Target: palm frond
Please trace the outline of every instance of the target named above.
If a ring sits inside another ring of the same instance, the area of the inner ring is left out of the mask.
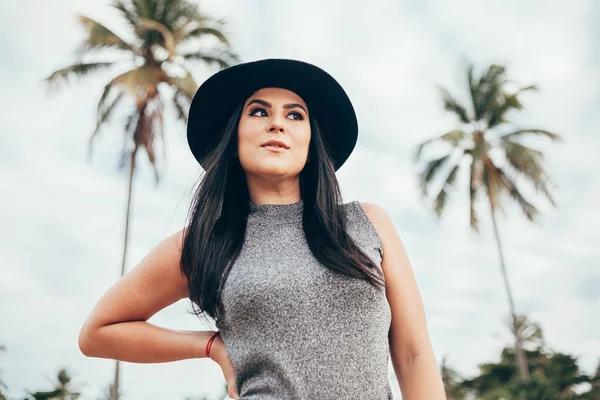
[[[173,99],[173,104],[175,108],[176,112],[176,118],[187,124],[188,118],[186,109],[187,110],[189,107],[189,105],[184,105],[183,102],[185,101],[180,98],[185,98],[184,94],[179,96],[175,95]]]
[[[96,127],[89,139],[88,144],[88,160],[91,160],[93,148],[93,141],[99,132],[101,127],[109,120],[115,110],[122,100],[125,93],[124,91],[119,92],[112,102],[107,107],[105,104],[110,95],[115,89],[114,80],[106,85],[100,98],[97,106],[96,119],[97,120]]]
[[[135,13],[129,8],[129,0],[128,2],[117,0],[113,2],[112,6],[121,12],[122,16],[126,19],[131,27],[135,28],[137,25],[137,17]]]
[[[130,140],[125,140],[122,148],[120,154],[118,165],[118,170],[123,171],[127,166],[131,166],[135,169],[136,163],[131,160],[136,157],[137,153],[137,149],[130,150],[130,143],[129,145]]]
[[[194,61],[201,61],[209,65],[217,64],[220,69],[226,68],[234,64],[238,59],[237,55],[229,51],[223,51],[219,53],[213,54],[209,54],[203,51],[194,51],[196,52],[185,53],[181,56],[187,61],[193,62]]]
[[[135,0],[130,2],[134,13],[138,18],[142,17],[147,18],[153,18],[153,11],[156,7],[150,7],[147,0]],[[155,5],[156,5],[156,1],[151,1]]]
[[[505,172],[498,168],[498,172],[500,177],[500,181],[509,194],[519,205],[524,214],[530,221],[534,221],[535,217],[537,216],[538,212],[537,208],[527,201],[518,189],[516,185],[513,180],[509,178]]]
[[[99,100],[97,107],[97,118],[98,120],[100,116],[104,111],[104,104],[106,100],[109,96],[111,92],[114,88],[114,79],[106,85],[105,86],[103,90],[103,92]]]
[[[440,87],[439,89],[442,95],[442,99],[445,111],[453,112],[458,117],[460,121],[466,124],[470,123],[470,118],[468,114],[465,106],[463,105],[450,94],[448,90]]]
[[[508,162],[517,173],[527,178],[530,183],[532,183],[536,190],[544,195],[553,206],[555,202],[549,190],[547,185],[550,181],[542,165],[543,153],[539,151],[509,140],[502,140],[502,146],[505,151],[505,155]]]
[[[538,85],[534,84],[530,84],[532,85],[525,86],[520,88],[517,93],[519,93],[527,91],[538,91],[539,89]]]
[[[97,62],[93,63],[80,63],[74,64],[56,71],[43,80],[51,89],[57,89],[64,84],[69,84],[76,79],[80,80],[95,72],[112,67],[115,64],[112,62]]]
[[[503,75],[505,70],[503,66],[493,64],[489,66],[487,71],[475,82],[475,86],[472,90],[472,96],[474,115],[474,119],[478,121],[483,119],[490,108],[498,99],[498,97],[501,93],[500,87],[501,88],[504,77]]]
[[[145,64],[126,72],[118,76],[111,81],[111,85],[118,85],[125,88],[136,96],[143,96],[154,97],[158,91],[157,86],[159,83],[168,81],[168,76],[164,70],[158,66]]]
[[[102,126],[109,121],[114,111],[120,103],[124,96],[126,92],[121,91],[109,105],[103,109],[99,110],[99,114],[97,120],[96,127],[93,133],[90,138],[90,147],[92,142]]]
[[[564,139],[560,135],[550,132],[546,130],[536,129],[521,129],[501,136],[500,139],[504,140],[511,139],[515,139],[521,136],[526,135],[538,135],[547,137],[554,141],[561,141]]]
[[[427,187],[435,176],[438,171],[450,160],[451,154],[446,155],[441,157],[430,161],[427,163],[420,175],[420,183],[422,195],[425,196],[427,195]]]
[[[226,36],[219,30],[215,28],[203,26],[199,26],[189,31],[182,36],[181,41],[186,41],[192,39],[199,38],[207,36],[214,37],[226,46],[230,45],[228,40]]]
[[[160,22],[173,31],[175,31],[178,26],[180,26],[189,20],[202,21],[208,18],[201,13],[197,5],[191,2],[184,0],[163,0],[161,5],[155,8],[151,14],[152,19]]]
[[[478,111],[476,115],[476,120],[490,119],[490,115],[494,114],[496,110],[503,110],[504,106],[506,103],[506,99],[502,90],[502,82],[496,81],[486,82],[480,96],[480,102],[478,105]]]
[[[134,125],[137,124],[137,120],[139,116],[139,112],[132,112],[126,119],[125,127],[124,131],[125,133],[125,137],[133,137],[133,133]]]
[[[476,102],[478,87],[478,82],[474,75],[474,66],[472,63],[467,66],[467,76],[468,90],[470,97],[472,107]],[[474,109],[473,112],[475,114]]]
[[[493,128],[503,123],[507,122],[504,117],[510,110],[514,109],[518,110],[522,110],[523,107],[518,98],[517,93],[508,95],[503,93],[502,100],[489,109],[486,115],[488,128]]]
[[[439,142],[443,142],[448,143],[453,147],[459,147],[460,143],[465,139],[466,135],[464,131],[460,130],[453,130],[438,137],[433,138],[425,141],[418,145],[416,152],[414,157],[415,161],[419,159],[423,152],[424,148],[433,143]]]
[[[538,86],[535,84],[520,88],[516,93],[502,93],[502,99],[495,106],[491,108],[487,115],[487,122],[488,128],[493,128],[503,123],[507,122],[504,117],[510,110],[516,110],[520,111],[524,108],[518,97],[522,92],[529,91],[534,91],[538,90]]]
[[[185,71],[186,73],[184,77],[168,77],[167,83],[174,87],[176,91],[184,95],[187,99],[191,101],[195,93],[198,88],[198,85],[190,72],[186,68]]]
[[[459,163],[457,163],[452,169],[448,175],[442,187],[439,192],[434,201],[434,210],[439,219],[442,213],[447,202],[448,192],[452,186],[455,180],[457,173],[459,169]]]
[[[76,53],[81,55],[86,52],[92,50],[98,50],[106,48],[111,48],[135,52],[136,50],[128,43],[102,24],[88,17],[79,14],[77,17],[80,23],[87,32],[88,36],[81,44],[76,51]]]
[[[140,17],[137,23],[136,32],[139,37],[144,38],[147,33],[158,32],[162,38],[162,41],[159,42],[167,51],[169,55],[169,59],[172,60],[176,55],[176,43],[173,34],[169,29],[169,28],[157,21],[143,17]]]
[[[175,90],[172,100],[176,113],[176,118],[187,124],[187,109],[189,108],[189,104],[193,98],[198,87],[198,85],[190,72],[186,68],[186,75],[182,78],[171,78],[168,82]]]

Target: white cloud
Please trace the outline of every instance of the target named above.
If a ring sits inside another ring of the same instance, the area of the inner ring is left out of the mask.
[[[507,62],[510,74],[523,83],[537,82],[543,91],[526,96],[527,111],[517,122],[550,128],[567,136],[565,145],[543,144],[548,170],[559,186],[557,210],[542,205],[544,215],[539,225],[528,224],[514,206],[507,207],[507,218],[499,221],[517,307],[542,323],[550,346],[579,355],[587,372],[595,368],[600,350],[600,331],[594,317],[600,314],[596,245],[600,239],[596,213],[600,198],[598,177],[591,174],[600,140],[596,134],[600,117],[590,105],[600,105],[599,59],[592,59],[594,45],[589,11],[594,2],[581,0],[568,5],[558,1],[519,2],[431,1],[410,5],[384,0],[365,5],[348,1],[343,8],[316,1],[297,3],[212,1],[202,3],[209,11],[229,18],[234,42],[243,58],[282,57],[300,58],[321,65],[341,81],[355,104],[361,129],[358,147],[338,175],[345,198],[376,202],[390,212],[408,250],[425,303],[434,349],[439,360],[444,355],[465,374],[476,373],[476,363],[491,360],[509,340],[503,320],[508,311],[493,235],[484,203],[480,205],[482,236],[469,232],[466,185],[460,178],[444,218],[438,223],[418,196],[412,155],[416,142],[453,128],[455,121],[442,111],[434,83],[440,83],[454,91],[462,90],[460,56],[467,55],[480,66],[492,61]],[[97,398],[111,379],[113,361],[84,358],[75,346],[78,328],[97,299],[117,279],[120,263],[127,177],[117,174],[114,150],[121,147],[118,128],[101,134],[92,164],[85,163],[87,139],[93,128],[94,109],[104,82],[102,78],[68,89],[57,96],[45,96],[39,81],[51,71],[72,61],[71,52],[81,35],[72,14],[79,11],[102,21],[119,32],[125,31],[105,2],[63,0],[13,8],[0,18],[0,30],[5,38],[0,47],[11,58],[2,64],[0,105],[5,112],[0,119],[0,180],[7,188],[0,205],[0,248],[6,268],[0,269],[0,303],[12,305],[0,308],[3,325],[1,341],[9,350],[1,355],[3,374],[13,396],[22,395],[21,388],[42,389],[61,363],[75,367],[89,397]],[[163,184],[155,189],[147,162],[142,162],[135,189],[129,265],[135,264],[158,240],[182,226],[198,168],[186,147],[183,126],[171,125]],[[204,359],[157,365],[124,365],[123,383],[129,399],[177,398],[219,389],[223,381],[217,365]],[[157,324],[184,329],[203,329],[179,302],[152,318]]]

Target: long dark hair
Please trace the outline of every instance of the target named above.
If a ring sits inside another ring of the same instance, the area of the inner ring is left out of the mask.
[[[237,131],[243,104],[239,104],[227,124],[220,141],[214,150],[207,156],[204,173],[200,175],[198,184],[187,217],[181,259],[181,271],[187,278],[193,311],[197,316],[204,313],[216,320],[221,310],[221,291],[229,273],[242,248],[246,227],[250,198],[245,175],[238,158],[231,157],[237,146]],[[303,202],[303,228],[310,250],[319,262],[331,270],[347,276],[365,280],[375,286],[385,286],[385,281],[373,261],[355,243],[347,232],[347,219],[341,204],[342,199],[332,159],[316,119],[310,114],[311,135],[308,160],[299,177],[301,194]]]

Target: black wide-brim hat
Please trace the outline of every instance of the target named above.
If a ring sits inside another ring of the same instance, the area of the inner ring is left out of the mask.
[[[225,126],[237,107],[250,97],[253,93],[262,88],[271,87],[283,88],[294,92],[304,100],[308,107],[308,112],[316,118],[330,154],[336,171],[341,167],[351,154],[356,144],[358,133],[358,125],[356,115],[350,99],[339,83],[329,74],[317,66],[301,61],[289,59],[265,59],[239,64],[219,71],[206,80],[197,90],[190,105],[187,128],[187,139],[191,152],[205,170],[205,158],[217,145],[223,134]]]

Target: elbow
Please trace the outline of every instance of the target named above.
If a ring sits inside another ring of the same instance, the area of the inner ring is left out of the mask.
[[[429,343],[422,341],[405,341],[400,344],[402,345],[395,345],[391,343],[391,347],[393,358],[392,360],[396,369],[402,371],[407,370],[413,367],[424,358],[428,356],[433,356],[433,352]]]
[[[84,324],[79,333],[78,340],[78,346],[82,354],[88,357],[96,357],[93,344],[94,344],[94,340],[92,338],[93,329]]]
[[[414,365],[416,360],[422,355],[421,351],[417,349],[405,349],[404,351],[400,352],[396,360],[396,362],[401,370],[405,369]]]

